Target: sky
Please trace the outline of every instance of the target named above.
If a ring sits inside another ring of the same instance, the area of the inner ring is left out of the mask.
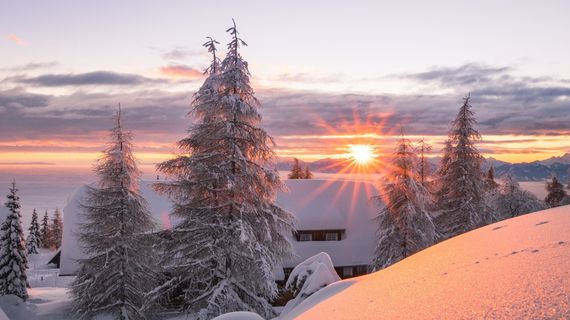
[[[469,93],[483,141],[477,146],[484,155],[513,163],[540,160],[570,152],[570,28],[569,1],[156,1],[0,1],[0,184],[15,178],[29,182],[89,180],[89,170],[103,148],[118,102],[123,106],[125,126],[134,133],[136,154],[146,175],[154,175],[154,164],[173,156],[176,141],[184,137],[193,120],[187,116],[193,94],[204,79],[203,72],[210,58],[203,44],[209,35],[218,40],[223,53],[230,36],[225,32],[233,17],[247,46],[240,52],[249,63],[253,86],[262,105],[263,127],[275,138],[277,154],[282,157],[297,157],[309,161],[330,157],[345,157],[349,144],[371,144],[378,148],[380,155],[393,151],[395,138],[403,131],[415,141],[423,137],[434,146],[432,156],[437,155],[464,97]]]

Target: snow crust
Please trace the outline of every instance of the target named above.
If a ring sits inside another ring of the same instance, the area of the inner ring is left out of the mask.
[[[317,292],[280,319],[480,319],[484,318],[503,319],[540,319],[563,318],[570,313],[570,228],[570,205],[521,216],[489,225],[450,239],[420,252],[376,273],[335,283]]]

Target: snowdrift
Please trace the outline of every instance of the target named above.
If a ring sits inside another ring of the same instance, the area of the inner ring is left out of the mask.
[[[501,319],[513,319],[564,318],[570,314],[570,206],[563,206],[499,222],[456,237],[429,248],[376,273],[332,284],[312,295],[281,319],[478,319],[484,318]]]
[[[280,314],[285,315],[308,297],[330,284],[340,280],[340,278],[336,272],[332,261],[330,257],[327,253],[322,252],[307,259],[293,269],[286,283],[285,288],[294,292],[295,298],[287,302],[287,303]]]
[[[1,308],[0,309],[0,320],[9,320],[9,319],[6,314],[5,314]]]

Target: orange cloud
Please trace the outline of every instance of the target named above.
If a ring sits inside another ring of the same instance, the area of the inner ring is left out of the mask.
[[[29,43],[23,39],[14,34],[9,34],[6,38],[21,46],[25,46]]]
[[[203,78],[203,72],[194,68],[188,66],[182,65],[167,65],[169,66],[164,66],[160,68],[160,72],[165,75],[173,77],[185,78],[194,79]]]

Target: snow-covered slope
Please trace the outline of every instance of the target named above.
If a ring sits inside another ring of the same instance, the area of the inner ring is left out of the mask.
[[[1,308],[0,309],[0,320],[9,320],[9,319],[6,314],[5,314]]]
[[[480,319],[484,318],[501,319],[556,319],[570,316],[570,205],[551,209],[507,220],[469,232],[431,247],[378,272],[358,278],[336,282],[313,295],[281,319]]]

